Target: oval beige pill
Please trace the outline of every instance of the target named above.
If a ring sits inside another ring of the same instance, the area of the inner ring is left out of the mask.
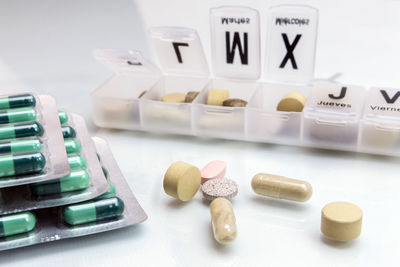
[[[162,95],[161,101],[166,102],[181,103],[185,102],[186,94],[182,93],[169,93],[171,94],[167,94],[163,96]]]
[[[229,91],[224,89],[211,89],[208,94],[207,101],[207,105],[211,105],[222,106],[223,102],[227,99],[229,98]]]
[[[312,193],[312,187],[308,182],[300,180],[292,179],[276,175],[260,173],[254,176],[251,183],[254,192],[261,195],[268,196],[274,198],[283,199],[302,202],[307,201],[311,197]]]
[[[287,94],[281,99],[277,107],[278,112],[279,111],[292,112],[301,112],[303,109],[306,102],[306,97],[300,93],[296,92],[291,92]]]
[[[185,103],[192,103],[194,99],[198,96],[199,92],[195,91],[190,91],[186,94],[185,99]]]
[[[236,220],[231,203],[230,201],[224,198],[217,198],[212,201],[210,205],[211,221],[215,240],[219,243],[224,245],[232,243],[236,239],[237,233]]]
[[[361,209],[357,206],[351,203],[347,202],[332,202],[323,207],[321,217],[321,230],[324,235],[330,239],[337,241],[348,241],[356,239],[361,233],[362,221],[363,213]]]
[[[188,201],[192,199],[198,190],[200,186],[201,181],[201,177],[200,172],[198,168],[185,162],[180,161],[174,163],[170,166],[165,174],[163,183],[164,191],[169,195],[180,200],[184,201]]]
[[[248,103],[247,101],[241,99],[235,98],[231,98],[224,100],[222,106],[237,107],[246,107]]]

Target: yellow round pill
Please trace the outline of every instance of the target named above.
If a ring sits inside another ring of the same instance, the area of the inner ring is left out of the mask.
[[[167,94],[163,96],[162,95],[161,101],[166,102],[182,103],[185,102],[186,94],[182,93],[169,93],[171,94]]]
[[[222,106],[224,101],[229,98],[229,91],[224,89],[211,89],[208,94],[207,101],[207,105],[209,105]]]
[[[360,235],[361,231],[363,213],[361,209],[357,206],[351,203],[347,202],[333,202],[328,204],[322,209],[321,222],[321,230],[324,235],[330,239],[337,241],[348,241],[356,239]]]
[[[163,184],[164,190],[167,194],[182,201],[188,201],[192,199],[198,190],[200,186],[201,181],[201,177],[200,170],[196,167],[187,163],[179,161],[172,164],[168,169],[164,176],[164,180]]]
[[[278,112],[279,111],[292,112],[301,112],[303,109],[306,102],[306,97],[300,93],[296,92],[291,92],[287,94],[281,99],[277,107]]]

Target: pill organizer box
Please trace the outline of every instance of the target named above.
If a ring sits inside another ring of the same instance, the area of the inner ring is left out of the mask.
[[[266,61],[263,80],[258,79],[261,73],[259,43],[259,15],[256,10],[243,7],[221,7],[210,10],[212,62],[214,73],[210,74],[199,37],[194,29],[171,27],[159,27],[150,29],[150,36],[159,63],[160,69],[146,59],[137,51],[124,51],[108,49],[94,51],[95,57],[114,72],[113,76],[92,93],[93,118],[96,125],[102,127],[210,137],[311,147],[400,156],[400,100],[400,89],[374,87],[367,89],[361,86],[313,81],[318,18],[318,10],[305,6],[284,5],[271,8],[268,13]],[[209,89],[227,89],[231,98],[238,98],[248,101],[247,107],[230,107],[205,105]],[[302,112],[283,112],[275,110],[279,102],[288,92],[300,92],[308,99]],[[199,94],[192,103],[168,103],[159,101],[166,93],[185,93],[198,90]]]

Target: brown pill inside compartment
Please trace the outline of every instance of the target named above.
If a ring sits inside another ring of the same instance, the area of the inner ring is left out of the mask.
[[[192,103],[194,99],[198,96],[199,92],[197,91],[189,91],[186,95],[185,99],[185,103]]]
[[[248,103],[247,101],[241,99],[235,98],[230,98],[223,101],[223,106],[234,107],[246,107]]]

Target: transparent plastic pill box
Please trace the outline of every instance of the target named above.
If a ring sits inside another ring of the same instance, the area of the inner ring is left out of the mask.
[[[267,45],[260,44],[259,14],[256,10],[244,7],[226,7],[212,8],[210,13],[213,74],[209,71],[199,37],[194,29],[171,27],[159,27],[150,29],[150,37],[159,62],[160,70],[137,51],[96,50],[95,57],[115,72],[111,78],[92,93],[93,115],[95,124],[101,127],[138,130],[250,141],[321,148],[399,156],[400,108],[400,89],[373,87],[368,89],[362,86],[313,81],[318,19],[318,11],[312,7],[295,5],[273,6],[268,12]],[[212,89],[227,89],[231,98],[239,98],[248,102],[246,107],[211,106],[206,104],[208,93]],[[307,101],[302,112],[287,112],[277,111],[278,102],[289,92],[298,92],[306,97]],[[159,101],[167,93],[186,93],[190,91],[200,92],[192,103],[171,103]],[[261,71],[260,48],[267,48],[265,70]],[[258,80],[261,73],[265,76]]]

